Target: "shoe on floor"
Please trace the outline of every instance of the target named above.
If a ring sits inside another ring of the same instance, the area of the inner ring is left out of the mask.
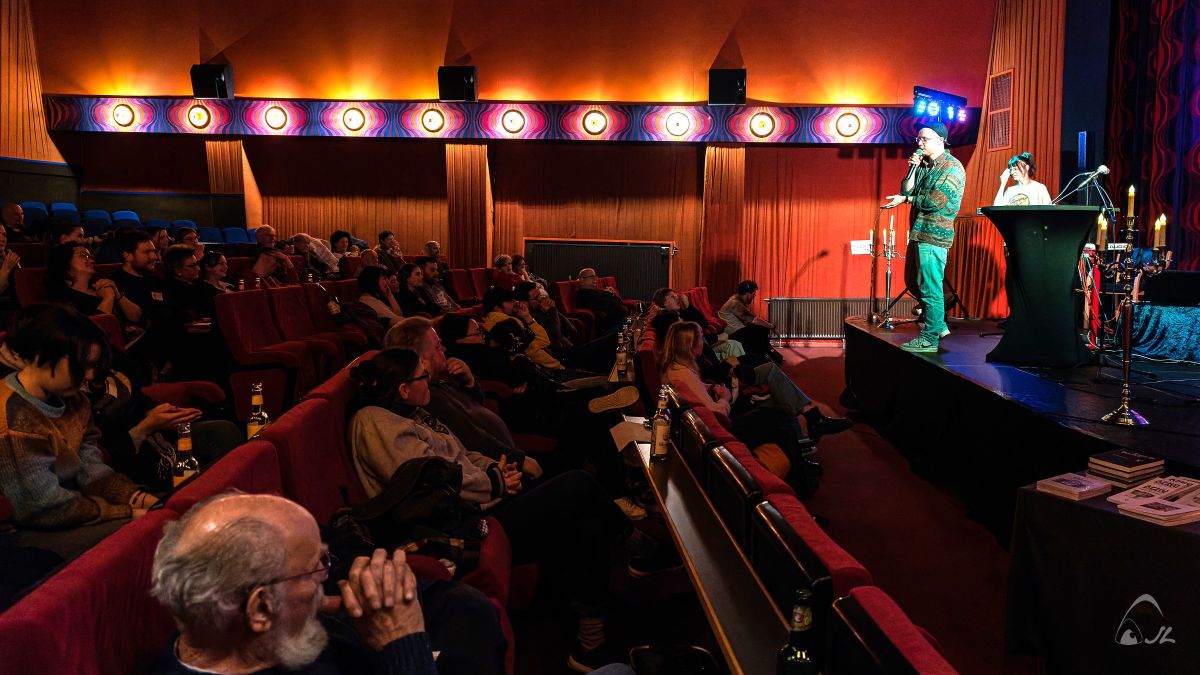
[[[903,350],[913,353],[938,353],[938,344],[930,341],[924,338],[919,337],[900,345]]]
[[[814,442],[819,440],[823,436],[842,432],[853,426],[854,422],[846,418],[822,416],[819,420],[808,429],[808,435]]]
[[[621,497],[613,500],[628,520],[633,521],[637,521],[644,520],[647,516],[647,510],[639,504],[629,497]]]
[[[942,330],[939,336],[939,338],[943,338],[947,337],[951,335],[951,330],[947,327]]]
[[[603,412],[622,409],[634,404],[639,398],[638,390],[630,385],[619,389],[613,393],[595,398],[588,402],[588,408],[593,413],[601,413]]]
[[[616,663],[624,663],[624,657],[616,652],[607,641],[595,649],[586,651],[578,644],[572,649],[568,657],[567,666],[571,671],[581,673],[589,673],[604,666]]]

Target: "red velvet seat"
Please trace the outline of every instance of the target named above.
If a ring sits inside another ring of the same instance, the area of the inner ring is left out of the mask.
[[[266,295],[276,326],[283,337],[288,340],[301,340],[309,344],[329,359],[329,373],[336,372],[347,360],[347,343],[353,344],[353,338],[341,331],[320,331],[316,326],[311,316],[304,289],[299,286],[284,286],[276,288],[266,289]]]
[[[617,281],[615,276],[607,276],[597,278],[597,288],[601,290],[612,289],[617,298],[621,300],[624,305],[632,311],[636,311],[640,303],[636,300],[628,300],[623,298],[617,286]]]
[[[285,495],[306,507],[321,524],[329,524],[332,514],[341,507],[366,501],[366,493],[354,470],[347,442],[347,421],[344,402],[320,398],[307,398],[259,433],[259,438],[273,444],[277,450]]]
[[[180,382],[158,383],[143,387],[142,393],[157,403],[169,403],[181,407],[190,407],[203,404],[214,404],[224,401],[226,397],[224,390],[213,382],[203,381],[182,381]],[[111,314],[100,314],[88,317],[103,330],[111,347],[123,351],[125,347],[124,334],[118,318]]]
[[[926,675],[954,675],[958,672],[944,658],[937,644],[928,633],[916,626],[891,597],[875,586],[861,586],[850,590],[848,595],[835,601],[831,618],[831,648],[825,671],[831,675],[883,674],[887,673],[910,672]]]
[[[58,572],[0,616],[0,670],[6,673],[70,673],[75,675],[145,673],[165,647],[176,628],[168,612],[148,594],[153,556],[164,525],[179,517],[173,509],[159,509],[125,525]]]
[[[485,294],[491,287],[491,268],[485,267],[476,267],[468,269],[472,282],[472,286],[475,292],[475,296],[482,299]]]
[[[274,446],[266,441],[255,439],[235,448],[202,471],[198,476],[169,497],[166,506],[181,515],[199,501],[233,488],[251,494],[268,494],[283,495],[283,490],[278,455]]]
[[[22,267],[13,271],[12,282],[14,294],[19,306],[23,307],[46,302],[47,296],[44,281],[44,268],[36,267]]]
[[[40,268],[45,266],[48,250],[47,244],[39,242],[9,242],[6,249],[11,250],[19,256],[22,268]]]
[[[465,269],[448,269],[445,275],[444,281],[450,294],[462,305],[470,305],[479,303],[480,296],[476,294],[475,286],[469,271]]]
[[[339,261],[339,271],[344,279],[356,279],[363,266],[362,258],[358,256],[343,256]]]
[[[791,565],[794,573],[799,573],[809,582],[816,583],[827,576],[831,592],[828,599],[843,596],[856,587],[873,584],[871,574],[853,556],[834,541],[816,522],[804,506],[793,495],[773,494],[765,497],[766,508],[760,505],[758,523],[762,526],[759,531],[762,538],[751,540],[751,562],[762,575],[765,566],[781,571],[789,565],[777,565],[767,551],[769,537],[779,535],[770,532],[792,532],[795,536],[789,543],[802,545]],[[772,593],[780,602],[780,606],[790,608],[795,589],[803,585],[794,574],[792,579],[774,588],[764,579]],[[786,528],[781,527],[780,522],[786,523]]]
[[[270,313],[264,290],[255,290],[220,294],[214,297],[216,325],[230,350],[236,364],[243,368],[267,366],[280,367],[290,370],[293,377],[293,394],[302,394],[313,387],[317,379],[316,363],[308,345],[300,341],[285,341],[268,318]]]
[[[702,285],[688,290],[686,294],[689,298],[691,305],[701,312],[708,320],[710,326],[711,332],[716,333],[723,332],[726,326],[726,322],[718,317],[712,306],[708,293],[708,289]]]
[[[579,308],[575,303],[575,292],[579,286],[578,280],[553,282],[553,292],[559,311],[568,318],[575,319],[583,323],[584,327],[583,333],[585,337],[584,341],[589,340],[594,336],[597,319],[596,313],[590,310]]]
[[[304,284],[303,288],[310,318],[316,330],[323,333],[338,332],[344,334],[347,341],[356,346],[366,345],[368,341],[366,334],[356,326],[348,324],[337,324],[330,313],[327,303],[326,290],[343,302],[355,301],[359,296],[357,280],[345,280],[332,282],[322,282],[318,284]]]

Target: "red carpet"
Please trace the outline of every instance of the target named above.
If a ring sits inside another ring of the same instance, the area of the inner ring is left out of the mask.
[[[1003,615],[1008,553],[986,529],[968,519],[955,497],[911,473],[905,460],[870,426],[861,422],[850,430],[821,440],[818,458],[826,469],[820,492],[806,505],[830,520],[829,534],[871,571],[877,585],[893,597],[913,620],[936,637],[950,663],[963,673],[1035,673],[1033,659],[1006,657],[1003,651]],[[812,348],[782,349],[786,357],[785,370],[823,408],[844,416],[848,412],[837,403],[844,386],[843,353],[840,348]],[[970,452],[970,439],[963,439],[963,452]]]

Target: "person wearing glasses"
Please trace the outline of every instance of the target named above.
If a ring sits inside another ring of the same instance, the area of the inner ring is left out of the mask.
[[[954,222],[959,210],[965,183],[965,170],[961,163],[948,152],[948,130],[940,121],[923,124],[916,139],[918,147],[908,162],[915,169],[902,181],[900,194],[888,196],[889,201],[881,208],[890,209],[905,203],[911,205],[909,235],[905,258],[905,279],[907,288],[917,299],[921,307],[924,325],[919,336],[900,346],[907,351],[917,353],[937,353],[940,339],[950,334],[945,319],[943,285],[947,254],[954,241]]]
[[[602,290],[597,288],[598,276],[596,271],[592,268],[585,268],[579,271],[579,287],[575,292],[574,299],[575,305],[579,308],[597,312],[598,334],[619,333],[625,319],[629,315],[629,310],[618,296],[613,288],[606,288]]]
[[[1010,159],[1000,177],[1000,184],[994,200],[994,206],[1011,206],[1050,205],[1052,200],[1045,185],[1033,179],[1037,171],[1032,154],[1028,152],[1023,152]],[[1008,183],[1010,177],[1015,183],[1009,187]]]
[[[353,560],[347,579],[338,582],[340,594],[326,597],[322,589],[335,562],[321,542],[318,524],[302,506],[279,496],[232,493],[215,496],[194,506],[176,522],[166,524],[154,557],[150,592],[171,614],[180,630],[151,671],[160,675],[211,673],[250,673],[371,674],[436,675],[442,662],[455,660],[455,649],[438,646],[421,608],[427,592],[449,590],[440,600],[449,600],[456,612],[485,612],[484,618],[495,617],[481,593],[451,582],[439,581],[419,585],[403,551],[390,555],[382,548]],[[452,636],[461,652],[467,647],[468,636]],[[503,672],[500,664],[479,672]],[[447,607],[427,619],[430,625]],[[434,649],[443,650],[435,666]],[[470,604],[457,603],[457,596],[471,600]],[[450,671],[471,672],[461,665]]]
[[[134,304],[120,293],[115,283],[109,279],[100,279],[93,281],[95,266],[92,254],[84,244],[68,242],[54,247],[48,255],[43,282],[48,299],[52,302],[72,307],[86,316],[123,313],[126,308],[137,308]]]

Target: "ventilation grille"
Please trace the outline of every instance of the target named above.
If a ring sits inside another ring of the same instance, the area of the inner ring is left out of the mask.
[[[669,286],[672,244],[537,240],[526,239],[524,249],[530,271],[552,282],[575,278],[583,267],[595,268],[599,276],[615,276],[621,296],[626,299],[649,300],[658,288]]]
[[[871,309],[870,298],[767,298],[769,321],[776,325],[775,335],[781,339],[844,339],[844,318],[852,316],[866,316]],[[893,307],[892,316],[898,318],[911,318],[916,301],[906,296]],[[881,309],[888,304],[887,298],[876,299],[875,306]]]
[[[989,77],[988,117],[988,151],[1012,148],[1011,127],[1013,102],[1012,98],[1013,70],[1008,70]]]

